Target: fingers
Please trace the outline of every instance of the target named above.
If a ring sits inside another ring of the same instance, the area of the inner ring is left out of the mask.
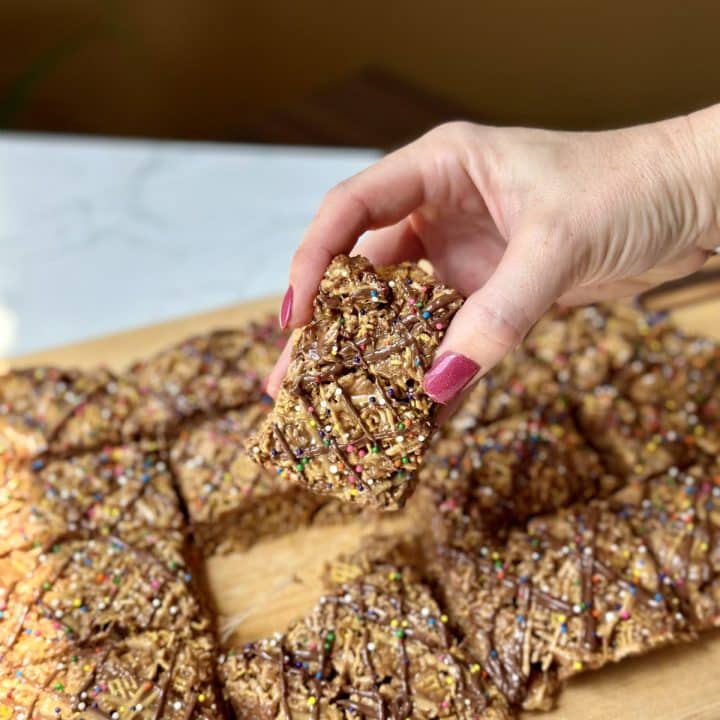
[[[395,264],[405,261],[418,261],[425,256],[423,245],[413,229],[409,218],[405,218],[395,225],[368,233],[355,248],[352,253],[364,256],[376,267]]]
[[[423,383],[425,391],[436,401],[444,404],[450,402],[472,381],[489,370],[520,343],[530,328],[563,292],[568,284],[568,276],[564,269],[565,265],[553,250],[547,251],[543,245],[530,242],[510,243],[496,270],[485,285],[470,296],[454,317]],[[559,243],[551,243],[552,247],[559,247]]]
[[[424,202],[424,185],[421,169],[422,151],[418,141],[387,156],[369,168],[332,189],[325,198],[293,258],[290,271],[290,285],[293,290],[293,303],[287,318],[289,326],[298,327],[310,319],[312,302],[325,269],[334,256],[350,251],[361,234],[367,230],[398,223]]]
[[[267,394],[276,399],[276,397],[283,379],[287,371],[289,364],[291,353],[296,340],[296,332],[294,332],[288,340],[281,354],[266,380],[264,389]]]

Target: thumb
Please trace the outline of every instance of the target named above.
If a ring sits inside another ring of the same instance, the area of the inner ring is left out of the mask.
[[[431,398],[439,403],[449,403],[470,383],[486,373],[521,342],[531,327],[561,295],[567,287],[565,265],[551,252],[541,245],[518,242],[509,244],[495,271],[484,286],[471,295],[455,315],[438,350],[434,361],[423,382],[424,389]]]

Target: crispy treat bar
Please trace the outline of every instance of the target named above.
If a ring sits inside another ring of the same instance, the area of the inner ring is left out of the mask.
[[[720,345],[712,341],[686,337],[674,329],[669,329],[660,336],[638,350],[633,360],[614,375],[611,382],[601,386],[582,398],[578,414],[581,425],[596,446],[606,454],[609,464],[619,473],[632,477],[646,477],[665,470],[674,465],[687,465],[703,454],[720,454],[720,396],[717,391],[720,381]]]
[[[0,457],[17,459],[37,456],[43,452],[63,453],[93,448],[104,444],[120,442],[121,426],[136,402],[137,395],[134,389],[121,382],[110,372],[101,368],[90,370],[62,370],[50,367],[38,367],[11,371],[0,377]]]
[[[576,406],[579,425],[592,444],[605,455],[610,468],[619,475],[629,477],[648,477],[676,465],[687,465],[701,452],[720,453],[720,397],[712,391],[720,384],[720,345],[710,340],[688,337],[662,315],[644,314],[626,304],[596,306],[569,311],[555,311],[539,322],[527,338],[525,349],[553,368],[560,386]]]
[[[11,551],[38,546],[49,547],[62,538],[72,535],[79,537],[94,535],[116,537],[142,546],[182,527],[183,520],[166,465],[153,444],[148,441],[142,445],[130,444],[82,454],[70,458],[36,459],[30,464],[0,464],[0,558]]]
[[[597,305],[570,310],[554,309],[538,322],[528,335],[523,346],[527,351],[552,367],[561,383],[581,392],[588,391],[610,380],[614,373],[631,362],[640,348],[663,334],[670,324],[663,315],[643,313],[631,305],[619,304]]]
[[[685,336],[680,330],[674,328],[664,333],[660,338],[640,347],[633,362],[616,374],[613,383],[624,396],[639,407],[648,406],[658,407],[663,427],[685,428],[684,444],[697,447],[692,457],[698,457],[700,452],[710,454],[720,454],[720,344],[710,339]]]
[[[461,306],[462,298],[411,263],[376,271],[365,258],[340,256],[333,260],[322,279],[316,300],[313,320],[299,332],[288,372],[280,391],[273,411],[260,429],[252,451],[258,461],[270,467],[284,469],[301,485],[319,494],[336,496],[353,503],[387,509],[399,508],[413,489],[416,473],[432,432],[432,418],[435,405],[422,389],[422,379],[452,315]]]
[[[189,569],[182,560],[181,535],[175,534],[176,549],[168,555],[166,545],[140,550],[117,539],[65,540],[47,551],[40,547],[14,551],[0,561],[0,717],[46,719],[63,717],[86,718],[205,719],[222,717],[223,704],[216,693],[213,675],[214,642],[207,614],[195,599]]]
[[[673,468],[665,475],[633,483],[607,501],[596,501],[531,520],[525,530],[512,530],[507,540],[499,543],[490,533],[474,552],[434,545],[429,553],[428,571],[438,582],[449,616],[465,636],[468,650],[484,663],[491,677],[512,703],[524,702],[535,672],[557,672],[560,679],[673,642],[692,639],[696,632],[720,625],[720,584],[718,580],[720,549],[720,479],[715,458],[683,472]]]
[[[172,466],[187,507],[195,537],[205,555],[242,551],[260,539],[285,533],[301,526],[316,522],[329,522],[347,517],[356,509],[329,497],[309,493],[289,480],[286,473],[271,472],[254,463],[244,450],[250,433],[255,431],[268,412],[270,406],[262,401],[194,424],[181,431],[171,450]]]
[[[447,423],[447,427],[451,427],[453,432],[474,431],[477,427],[543,407],[553,407],[559,411],[565,407],[567,402],[564,389],[558,381],[552,368],[544,362],[535,358],[519,348],[505,358],[494,368],[477,382],[459,408]]]
[[[689,336],[673,326],[666,328],[662,334],[637,347],[632,362],[623,366],[613,377],[614,383],[622,387],[634,401],[643,403],[655,401],[658,392],[665,394],[681,394],[676,400],[707,402],[720,379],[720,347],[714,339]]]
[[[468,428],[462,417],[452,420],[441,437],[427,454],[426,463],[421,472],[418,493],[430,507],[434,531],[440,541],[459,543],[471,549],[489,528],[497,529],[524,521],[530,516],[553,511],[577,501],[610,494],[618,486],[619,480],[607,472],[597,454],[578,433],[568,413],[549,408],[539,409],[473,429]]]
[[[654,562],[663,574],[663,584],[674,592],[678,599],[680,609],[699,630],[720,626],[720,463],[716,457],[706,457],[684,471],[673,466],[665,473],[650,480],[633,482],[613,498],[613,508],[618,514],[627,518],[634,532],[642,538]]]
[[[278,330],[276,320],[269,318],[262,323],[251,323],[236,329],[220,330],[190,338],[161,352],[149,359],[140,361],[131,366],[125,376],[126,381],[137,387],[141,398],[136,408],[124,424],[123,431],[126,437],[141,435],[161,435],[173,429],[182,420],[199,413],[208,414],[242,405],[260,398],[262,383],[277,359],[287,336]]]
[[[173,430],[182,419],[197,413],[209,413],[241,405],[259,397],[261,383],[278,357],[286,336],[276,329],[276,321],[269,319],[262,323],[249,323],[240,329],[220,331],[191,338],[158,354],[149,360],[135,363],[127,373],[117,376],[105,369],[75,370],[42,367],[13,370],[0,377],[0,456],[19,459],[37,456],[44,453],[71,454],[145,436],[156,438]]]
[[[249,644],[230,652],[219,667],[226,694],[239,717],[298,720],[341,720],[362,717],[427,720],[450,718],[457,720],[498,720],[513,717],[503,697],[487,678],[480,665],[468,658],[446,626],[446,620],[430,589],[407,563],[375,557],[336,563],[331,570],[332,586],[309,615],[290,626],[284,634]]]
[[[629,478],[645,478],[663,471],[676,464],[685,465],[691,461],[695,451],[695,439],[683,413],[669,413],[661,404],[651,403],[636,405],[611,385],[605,385],[583,398],[578,415],[580,425],[585,433],[603,455],[609,467],[619,475]]]

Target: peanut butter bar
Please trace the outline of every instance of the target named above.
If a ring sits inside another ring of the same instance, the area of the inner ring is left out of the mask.
[[[147,631],[132,636],[106,640],[92,647],[71,647],[61,654],[42,654],[46,649],[37,648],[37,662],[11,669],[4,664],[0,670],[0,714],[7,718],[46,720],[68,717],[81,719],[134,717],[140,720],[213,720],[226,717],[223,700],[216,688],[212,670],[215,652],[212,636],[208,634],[182,641],[169,631]],[[49,638],[61,638],[63,633],[56,631]],[[44,632],[44,624],[37,631]],[[33,626],[25,629],[35,631]]]
[[[148,441],[143,445],[131,444],[78,455],[70,458],[36,459],[30,464],[0,464],[0,558],[11,551],[39,546],[48,548],[64,537],[111,536],[143,545],[183,527],[183,519],[166,464],[154,445]]]
[[[636,353],[634,360],[614,375],[612,382],[601,386],[581,399],[578,415],[581,425],[596,446],[606,454],[609,464],[617,472],[630,477],[647,477],[666,470],[674,465],[685,466],[704,454],[717,454],[720,450],[720,397],[716,390],[720,381],[720,346],[712,341],[685,337],[675,329],[667,332]]]
[[[662,406],[655,403],[637,405],[618,392],[616,387],[605,385],[583,398],[578,414],[579,422],[586,436],[593,438],[594,444],[603,455],[608,465],[615,473],[628,478],[646,478],[663,471],[676,464],[685,465],[692,461],[695,442],[685,417],[680,414],[669,413]]]
[[[353,719],[357,717],[476,720],[501,720],[514,716],[502,696],[488,679],[481,665],[473,661],[460,647],[447,626],[447,620],[429,588],[408,563],[393,563],[391,559],[374,558],[362,561],[355,559],[337,563],[330,571],[332,583],[312,613],[290,626],[286,633],[232,650],[219,667],[226,694],[238,717],[332,720]]]
[[[720,626],[720,585],[717,559],[720,554],[720,469],[716,457],[704,457],[685,471],[672,466],[665,474],[634,481],[606,501],[596,501],[530,521],[525,530],[513,530],[504,542],[488,532],[472,552],[430,545],[427,569],[439,582],[450,619],[465,633],[468,650],[482,658],[489,657],[491,677],[510,699],[527,696],[526,684],[537,671],[556,672],[561,679],[668,643],[692,639],[697,632]]]
[[[313,319],[298,335],[287,375],[280,390],[274,410],[263,425],[252,448],[255,459],[271,468],[281,468],[302,486],[318,494],[331,495],[356,504],[388,509],[400,507],[413,489],[418,468],[431,434],[435,405],[422,389],[422,380],[452,316],[461,304],[462,298],[411,263],[376,271],[365,258],[340,256],[334,259],[323,277],[315,302]]]
[[[662,573],[663,585],[675,593],[681,611],[698,630],[720,626],[720,580],[718,561],[720,553],[720,464],[716,457],[705,457],[684,471],[673,466],[665,473],[649,480],[633,482],[612,498],[614,511],[628,519],[635,533],[644,540],[647,550]]]
[[[259,398],[262,381],[278,357],[286,336],[276,329],[276,321],[268,319],[262,323],[250,323],[235,330],[218,331],[189,339],[160,353],[149,360],[135,363],[127,373],[117,376],[103,368],[85,370],[38,367],[13,370],[0,377],[0,457],[22,459],[46,453],[66,455],[139,438],[162,436],[175,429],[184,418],[197,413],[209,413],[243,404]]]
[[[260,398],[263,382],[277,359],[287,336],[278,330],[276,320],[269,318],[261,323],[251,323],[235,329],[220,330],[190,338],[130,367],[123,379],[137,388],[141,398],[138,405],[123,426],[124,437],[135,437],[139,435],[163,435],[171,431],[184,419],[197,414],[207,414],[240,406]]]
[[[49,367],[15,369],[0,377],[0,457],[19,459],[33,457],[46,452],[61,453],[86,450],[106,444],[121,442],[121,426],[136,402],[136,394],[133,388],[122,383],[109,371],[101,368],[90,370],[65,370]]]
[[[619,303],[590,306],[570,310],[555,308],[539,321],[524,340],[524,349],[552,367],[559,381],[580,392],[588,391],[609,381],[614,373],[632,361],[639,349],[665,332],[671,326],[665,315],[644,313],[633,306]]]
[[[112,538],[60,542],[47,551],[42,548],[15,551],[0,561],[0,716],[18,718],[118,718],[129,714],[136,718],[209,719],[222,717],[223,705],[215,689],[213,674],[214,643],[209,619],[193,595],[189,567],[181,560],[170,560]],[[181,557],[181,535],[176,535],[175,557]]]
[[[505,358],[494,368],[480,379],[472,389],[461,406],[447,423],[454,431],[473,430],[477,427],[542,407],[556,406],[559,410],[567,406],[566,391],[558,381],[551,366],[527,353],[522,349],[518,349]]]
[[[720,452],[720,395],[717,390],[720,385],[720,344],[710,339],[687,336],[674,327],[638,350],[634,360],[615,375],[613,385],[637,407],[655,407],[662,414],[661,423],[667,427],[686,428],[684,443],[688,446],[695,446],[696,450],[692,455],[700,457],[699,453],[716,454]]]
[[[194,424],[181,431],[171,450],[172,466],[188,511],[195,539],[206,556],[244,550],[260,539],[286,533],[298,527],[314,523],[338,521],[354,512],[355,508],[330,498],[309,493],[290,481],[285,473],[271,472],[254,463],[245,451],[248,439],[268,413],[270,406],[262,401]]]
[[[549,512],[578,501],[608,495],[618,486],[619,480],[606,471],[598,455],[579,434],[567,413],[550,408],[535,410],[471,430],[461,418],[452,419],[442,436],[428,452],[420,477],[419,495],[423,496],[433,518],[433,528],[440,540],[472,548],[488,529],[496,530],[526,521],[530,516]]]
[[[692,637],[692,631],[685,617],[671,606],[673,598],[666,598],[658,571],[628,527],[611,515],[589,508],[531,521],[528,532],[513,531],[506,544],[484,546],[475,554],[445,547],[441,548],[430,567],[439,584],[448,615],[464,635],[469,652],[484,664],[492,679],[511,703],[528,707],[545,707],[553,698],[532,697],[533,706],[528,706],[529,688],[535,673],[557,673],[560,679],[675,641]]]
[[[684,466],[693,461],[698,452],[720,452],[720,399],[712,391],[720,381],[720,349],[714,341],[686,336],[663,315],[645,314],[627,305],[616,304],[549,313],[531,332],[525,344],[527,351],[552,366],[559,383],[577,407],[577,416],[580,427],[591,443],[606,456],[609,467],[619,475],[627,477],[649,477],[674,465]]]

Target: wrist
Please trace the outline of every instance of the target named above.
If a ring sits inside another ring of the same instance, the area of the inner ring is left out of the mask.
[[[720,247],[720,103],[706,109],[699,111],[688,116],[688,122],[695,136],[699,154],[704,157],[706,163],[705,172],[708,178],[709,191],[714,209],[714,223],[707,237],[702,239],[700,244],[703,249],[719,251]]]
[[[684,179],[694,200],[698,234],[696,245],[706,250],[714,250],[720,243],[720,104],[680,117],[666,122],[667,129],[675,138],[680,155]]]

